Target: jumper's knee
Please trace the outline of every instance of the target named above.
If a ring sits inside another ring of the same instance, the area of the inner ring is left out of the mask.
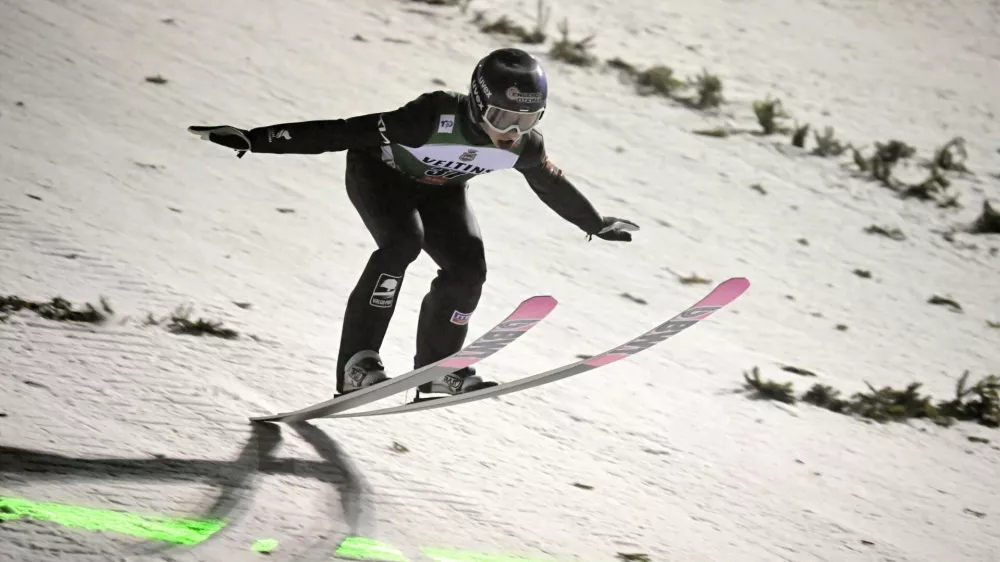
[[[455,264],[449,264],[449,267],[440,269],[437,277],[432,284],[432,291],[444,293],[453,300],[457,306],[465,308],[464,312],[471,312],[478,304],[487,276],[487,269],[484,257],[473,259]]]
[[[385,264],[388,268],[401,270],[404,269],[418,258],[422,250],[422,242],[420,234],[411,234],[405,235],[399,234],[383,242],[378,249],[373,254],[378,256],[379,262]]]

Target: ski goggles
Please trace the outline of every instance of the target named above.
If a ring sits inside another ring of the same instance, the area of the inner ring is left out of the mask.
[[[522,112],[507,110],[489,104],[483,114],[483,121],[494,131],[501,134],[514,130],[519,134],[523,135],[532,129],[540,120],[544,112],[544,108],[534,112]]]

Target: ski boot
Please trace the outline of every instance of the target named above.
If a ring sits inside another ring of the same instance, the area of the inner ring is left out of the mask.
[[[438,379],[418,386],[414,403],[441,397],[421,397],[421,393],[428,394],[443,394],[452,395],[464,393],[490,387],[497,386],[498,382],[486,381],[477,375],[474,367],[468,366]]]
[[[354,354],[346,363],[344,376],[343,391],[335,396],[336,397],[388,380],[381,358],[376,351],[366,350]]]

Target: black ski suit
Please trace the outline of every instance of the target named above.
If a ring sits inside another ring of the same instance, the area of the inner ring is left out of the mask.
[[[346,150],[346,186],[348,195],[377,244],[349,298],[345,312],[337,368],[337,392],[342,391],[345,362],[358,351],[380,349],[398,298],[406,269],[424,249],[440,268],[421,304],[413,367],[420,367],[454,353],[464,345],[469,318],[478,305],[487,271],[484,248],[477,220],[467,200],[467,180],[480,174],[511,167],[522,173],[528,184],[546,205],[589,235],[598,234],[606,224],[593,206],[546,157],[542,135],[535,129],[524,135],[507,154],[493,146],[485,132],[469,118],[466,95],[440,91],[424,94],[396,110],[341,119],[280,124],[252,129],[248,135],[253,153],[313,154]]]

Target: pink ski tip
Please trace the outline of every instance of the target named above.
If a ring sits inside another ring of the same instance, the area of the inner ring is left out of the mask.
[[[556,306],[558,302],[553,296],[534,296],[522,302],[514,312],[509,316],[508,320],[518,320],[541,319],[546,317]]]
[[[628,354],[617,354],[611,353],[609,354],[604,354],[596,356],[588,360],[584,361],[584,364],[594,367],[600,367],[628,357]]]
[[[750,284],[749,280],[745,278],[731,278],[718,285],[712,292],[699,302],[696,306],[724,306],[730,303],[743,294],[749,288]]]

